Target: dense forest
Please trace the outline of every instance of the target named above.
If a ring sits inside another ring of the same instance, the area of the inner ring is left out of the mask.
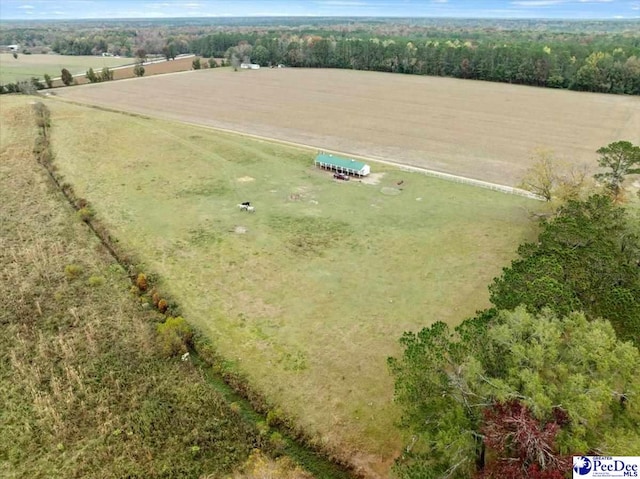
[[[591,21],[587,22],[524,20],[383,19],[312,19],[276,19],[218,19],[119,21],[15,23],[5,24],[0,34],[0,44],[17,43],[32,51],[49,51],[69,55],[95,55],[106,53],[129,56],[142,49],[147,53],[193,53],[205,57],[225,57],[230,60],[255,62],[265,66],[279,64],[295,67],[340,68],[452,77],[606,93],[640,95],[640,21]]]
[[[608,93],[640,94],[640,39],[629,36],[613,36],[593,37],[546,34],[534,39],[528,34],[513,34],[509,40],[502,34],[488,33],[481,35],[436,35],[430,39],[385,38],[344,35],[262,35],[257,38],[247,35],[244,46],[232,48],[231,55],[238,53],[262,65],[282,63],[296,67],[342,68],[462,78]],[[191,44],[192,51],[203,56],[218,56],[229,51],[224,49],[235,35],[215,34],[194,40]]]

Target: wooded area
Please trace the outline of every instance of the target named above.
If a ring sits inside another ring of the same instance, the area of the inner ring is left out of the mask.
[[[256,38],[248,35],[239,46],[225,49],[236,37],[218,33],[191,42],[191,50],[203,56],[219,56],[224,54],[230,59],[235,55],[242,60],[249,59],[264,66],[282,63],[292,67],[340,68],[450,77],[607,93],[640,94],[640,38],[631,36],[589,36],[573,34],[560,35],[545,33],[533,37],[528,34],[515,32],[509,37],[493,32],[466,32],[452,35],[436,35],[432,38],[420,39],[317,34],[313,35],[262,35]]]
[[[96,22],[51,22],[26,26],[20,23],[7,25],[0,34],[0,44],[20,43],[28,50],[49,51],[67,55],[99,55],[103,53],[132,56],[142,48],[147,54],[192,53],[205,57],[224,57],[268,65],[283,64],[294,67],[340,68],[452,77],[597,92],[640,95],[640,21],[587,22],[512,20],[392,19],[293,19],[254,19],[253,25],[239,19],[155,20]]]
[[[440,320],[417,333],[407,332],[400,340],[405,352],[401,358],[389,358],[389,366],[396,379],[396,399],[403,407],[403,426],[413,433],[413,443],[398,461],[397,471],[399,478],[510,478],[563,479],[574,455],[633,455],[640,446],[640,410],[638,406],[640,357],[637,347],[640,335],[640,239],[636,214],[620,206],[622,186],[626,174],[635,174],[640,163],[640,149],[627,142],[616,142],[598,150],[601,166],[612,170],[595,176],[607,180],[603,185],[606,194],[592,194],[584,200],[571,199],[557,208],[550,219],[542,219],[537,241],[520,245],[517,258],[489,287],[493,308],[480,312],[453,330]],[[620,174],[621,162],[628,167]]]

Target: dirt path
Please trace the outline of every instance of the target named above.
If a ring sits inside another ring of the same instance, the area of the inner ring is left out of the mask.
[[[419,173],[451,181],[489,189],[502,192],[508,194],[513,194],[539,200],[544,199],[525,190],[505,185],[498,184],[460,175],[456,175],[412,165],[405,163],[377,157],[350,154],[346,152],[322,148],[322,151],[328,153],[396,167],[405,170]],[[180,121],[183,123],[220,132],[235,134],[258,140],[271,142],[303,149],[317,151],[318,147],[314,145],[295,142],[248,133],[238,130],[234,130],[206,125],[187,121]],[[150,115],[144,115],[154,118],[161,119],[166,119],[162,116]],[[110,111],[127,111],[108,108],[101,108]],[[177,72],[173,74],[185,73],[186,72]],[[83,103],[71,101],[71,103]],[[65,101],[69,101],[63,98],[60,98]],[[97,108],[102,107],[93,106]]]
[[[323,152],[329,153],[341,156],[345,156],[370,162],[374,162],[396,167],[408,171],[420,173],[454,182],[462,183],[510,194],[514,194],[538,200],[544,200],[543,198],[522,189],[485,181],[465,176],[451,174],[405,163],[377,157],[350,154],[345,152],[328,149],[322,149]],[[251,138],[262,140],[305,149],[318,150],[317,146],[272,138],[251,134],[236,130],[205,126],[205,128],[223,132],[237,134]],[[191,122],[183,122],[197,126],[202,127],[203,125]]]
[[[532,155],[537,148],[553,149],[559,157],[576,164],[586,164],[595,171],[598,148],[621,138],[640,144],[640,97],[584,93],[455,79],[341,70],[304,69],[267,69],[234,72],[227,67],[120,82],[112,82],[61,90],[59,96],[80,102],[202,125],[292,144],[411,167],[423,172],[446,173],[450,179],[473,178],[494,185],[517,185],[532,162]]]

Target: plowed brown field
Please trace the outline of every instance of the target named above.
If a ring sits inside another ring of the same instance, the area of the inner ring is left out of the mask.
[[[156,63],[149,63],[144,65],[146,77],[154,75],[187,71],[192,69],[192,63],[195,57],[190,56],[188,57],[183,57],[168,61],[163,61]],[[134,63],[127,66],[116,68],[112,68],[113,75],[115,80],[119,80],[135,78],[134,71]],[[88,84],[90,83],[85,76],[79,76],[74,79],[80,85]],[[63,87],[62,79],[57,79],[53,83],[54,87]],[[55,93],[58,94],[58,89]]]
[[[341,70],[303,69],[265,69],[235,72],[226,68],[70,88],[57,92],[59,96],[78,101],[311,145],[315,147],[389,160],[509,185],[516,185],[530,163],[534,150],[539,147],[553,149],[557,155],[576,163],[596,164],[595,150],[613,141],[624,139],[640,144],[640,97],[593,94],[453,79]]]

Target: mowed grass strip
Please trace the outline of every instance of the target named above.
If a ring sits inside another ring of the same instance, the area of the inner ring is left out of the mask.
[[[158,315],[142,308],[128,292],[131,284],[124,271],[109,255],[52,184],[31,153],[37,132],[30,97],[12,95],[0,98],[0,298],[0,452],[0,478],[24,478],[146,478],[226,477],[243,464],[253,447],[260,444],[257,431],[234,410],[191,363],[160,356],[155,331]]]
[[[416,330],[439,319],[454,324],[488,304],[487,284],[515,254],[516,246],[534,232],[526,211],[541,207],[539,202],[373,165],[373,172],[382,173],[379,184],[339,181],[312,166],[313,152],[187,125],[134,117],[48,100],[52,113],[52,134],[56,167],[80,196],[86,197],[123,246],[137,253],[149,271],[158,273],[165,283],[160,286],[179,302],[189,320],[208,335],[233,368],[246,374],[252,384],[317,442],[373,473],[384,475],[403,442],[393,424],[398,416],[392,401],[393,385],[385,363],[387,357],[399,353],[398,339],[405,330]],[[237,205],[246,200],[255,205],[255,213],[241,212]]]
[[[38,77],[44,84],[44,74],[48,74],[53,78],[59,77],[63,68],[67,68],[72,75],[85,73],[90,68],[96,70],[105,67],[113,67],[134,63],[134,58],[124,58],[93,56],[72,56],[49,54],[24,54],[18,51],[18,57],[14,59],[12,53],[0,53],[0,84],[29,80],[33,77]]]

